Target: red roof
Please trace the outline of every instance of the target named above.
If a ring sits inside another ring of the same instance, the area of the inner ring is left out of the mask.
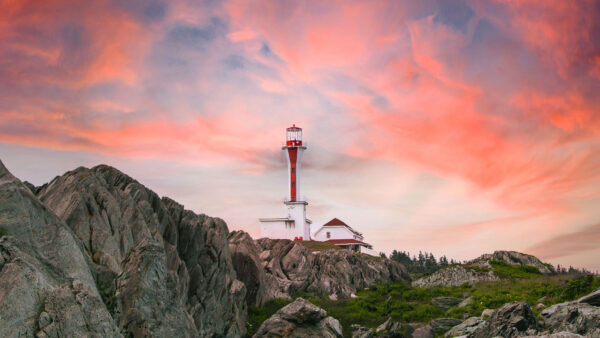
[[[302,128],[295,126],[295,125],[294,123],[292,127],[288,127],[287,130],[299,130]]]
[[[370,246],[370,244],[360,241],[353,239],[332,239],[326,241],[336,245],[353,244],[358,244],[366,246]]]
[[[334,218],[328,222],[322,226],[348,226],[347,224],[340,220],[336,218]]]
[[[347,228],[352,232],[357,235],[358,235],[362,236],[363,235],[359,232],[355,230],[342,221],[336,218],[334,218],[322,226],[343,226]]]

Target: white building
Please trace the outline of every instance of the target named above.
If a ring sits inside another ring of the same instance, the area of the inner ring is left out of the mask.
[[[326,241],[341,247],[347,249],[357,252],[367,253],[372,255],[373,254],[371,245],[365,242],[362,233],[355,230],[342,221],[336,218],[334,218],[320,227],[319,229],[314,232],[312,238],[317,241]]]
[[[302,129],[294,125],[286,130],[286,145],[281,149],[285,151],[288,165],[288,183],[289,193],[284,202],[287,212],[287,216],[279,218],[260,218],[262,237],[277,239],[306,240],[310,240],[310,227],[311,221],[306,218],[306,209],[307,203],[301,195],[300,184],[300,179],[301,159],[303,152],[306,148],[302,142]]]

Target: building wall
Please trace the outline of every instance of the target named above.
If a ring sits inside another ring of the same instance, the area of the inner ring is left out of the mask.
[[[301,237],[305,240],[310,240],[310,228],[306,221],[306,203],[299,203],[287,202],[286,205],[289,217],[295,220],[296,227],[294,235],[289,239],[293,239],[296,237]]]
[[[294,222],[284,221],[279,221],[277,222],[261,222],[261,236],[273,239],[289,239],[293,240],[295,236],[298,237],[296,227]]]
[[[313,239],[317,241],[326,241],[332,239],[356,239],[355,236],[357,236],[346,227],[342,226],[325,226],[327,227],[322,227],[322,229],[314,234]],[[327,232],[330,232],[330,238],[327,238]],[[357,240],[363,240],[359,235]]]

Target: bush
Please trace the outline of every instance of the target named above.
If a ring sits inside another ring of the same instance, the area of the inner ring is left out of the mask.
[[[283,299],[272,299],[264,304],[262,307],[249,307],[248,312],[247,333],[248,337],[252,336],[258,329],[262,323],[280,309],[286,305],[290,303],[290,301]]]
[[[8,233],[4,228],[0,227],[0,238],[4,236],[8,235]]]

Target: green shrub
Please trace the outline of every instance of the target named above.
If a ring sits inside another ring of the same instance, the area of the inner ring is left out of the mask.
[[[4,236],[8,235],[8,233],[4,228],[0,227],[0,238]]]

